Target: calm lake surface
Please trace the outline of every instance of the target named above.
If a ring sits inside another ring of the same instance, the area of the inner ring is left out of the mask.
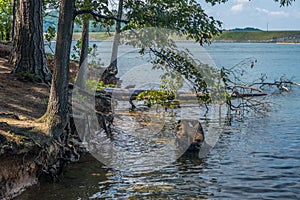
[[[182,156],[170,165],[156,171],[141,174],[114,170],[103,165],[90,155],[83,156],[79,163],[71,164],[65,172],[63,181],[59,183],[42,183],[29,189],[16,199],[20,200],[59,199],[69,200],[94,199],[300,199],[300,89],[295,87],[292,93],[275,93],[268,99],[274,103],[270,111],[264,115],[256,114],[250,115],[246,119],[232,118],[224,127],[216,145],[204,159],[200,159],[196,156],[191,154]],[[270,81],[278,80],[282,74],[296,82],[300,82],[300,45],[288,45],[253,43],[215,43],[205,48],[217,66],[231,67],[245,59],[254,58],[257,62],[252,70],[245,75],[245,79],[253,80],[262,73],[266,73]],[[128,60],[119,64],[128,66],[134,62],[135,56]],[[180,45],[189,47],[190,43],[183,43]],[[109,62],[102,58],[103,63]]]

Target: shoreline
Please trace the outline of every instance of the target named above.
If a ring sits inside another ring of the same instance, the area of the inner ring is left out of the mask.
[[[296,43],[300,43],[300,31],[267,31],[269,32],[263,31],[242,31],[240,32],[224,32],[221,34],[212,38],[210,43]],[[89,38],[90,42],[94,42],[113,41],[114,33],[109,34],[105,32],[89,32]],[[180,42],[194,42],[194,40],[187,39],[185,36],[172,35],[171,38],[173,41]],[[79,40],[81,37],[81,32],[74,32],[73,35],[72,40],[75,41]]]
[[[215,43],[268,43],[285,44],[300,44],[300,41],[282,41],[284,42],[276,41],[270,41],[266,40],[262,41],[255,40],[251,41],[253,40],[248,41],[250,40],[212,40],[210,43],[210,44]],[[93,39],[89,39],[89,42],[113,42],[113,40],[111,39],[105,39],[101,40],[95,39],[91,38]],[[185,42],[198,43],[192,40],[173,40],[176,42]],[[80,39],[73,38],[72,41],[72,42],[76,42]],[[52,40],[51,42],[56,42],[56,40]]]

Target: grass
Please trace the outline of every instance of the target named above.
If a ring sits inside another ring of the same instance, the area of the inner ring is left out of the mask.
[[[89,35],[90,40],[93,41],[109,40],[113,40],[113,33],[109,33],[111,34],[109,36],[108,33],[104,32],[90,32]],[[81,32],[74,32],[73,35],[73,40],[79,40],[81,37]]]
[[[254,32],[223,32],[221,35],[214,37],[214,40],[236,41],[272,41],[283,38],[287,38],[287,39],[295,36],[298,35],[298,41],[300,37],[300,31],[256,31]]]

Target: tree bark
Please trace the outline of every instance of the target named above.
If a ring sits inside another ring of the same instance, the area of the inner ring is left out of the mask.
[[[114,36],[112,51],[111,59],[110,64],[103,73],[101,79],[102,81],[103,79],[104,84],[117,84],[118,80],[116,77],[116,75],[118,72],[117,60],[118,54],[118,49],[120,41],[121,23],[120,21],[116,21],[116,26]],[[118,10],[117,17],[119,20],[122,18],[123,8],[123,0],[119,0]]]
[[[42,82],[50,83],[51,79],[51,73],[47,66],[44,45],[43,33],[42,10],[42,0],[16,0],[14,3],[15,9],[14,30],[13,47],[12,58],[12,62],[15,67],[12,73],[24,73],[35,74]]]
[[[87,76],[88,57],[89,39],[89,22],[88,17],[83,16],[82,29],[82,43],[80,57],[80,62],[79,67],[80,65],[79,73],[77,79],[77,84],[79,88],[85,89],[85,87]]]
[[[12,25],[11,30],[11,36],[12,40],[14,37],[15,23],[16,9],[15,5],[16,7],[16,1],[18,0],[11,0],[12,8],[12,23],[11,27]]]
[[[72,38],[74,18],[75,4],[75,0],[61,0],[58,26],[57,43],[56,42],[55,60],[53,76],[50,93],[50,96],[47,110],[45,115],[40,119],[47,122],[48,126],[48,135],[59,139],[65,128],[67,124],[68,120],[68,80],[69,71],[70,53]]]
[[[17,0],[11,0],[12,8],[12,22],[11,33],[11,37],[13,41],[14,39],[15,26],[16,10],[16,4]],[[9,57],[9,63],[12,64],[13,64],[13,60],[14,50],[12,47],[11,52],[11,53]]]
[[[120,41],[120,35],[119,35],[121,31],[121,23],[120,21],[116,21],[116,26],[114,36],[114,40],[112,49],[111,64],[113,67],[117,68],[117,63],[118,49]],[[122,17],[123,7],[123,0],[119,0],[118,10],[117,17],[119,19],[123,18]]]

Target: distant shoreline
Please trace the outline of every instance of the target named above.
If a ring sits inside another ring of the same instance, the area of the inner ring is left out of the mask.
[[[244,41],[236,40],[238,41],[232,40],[213,40],[212,43],[269,43],[284,44],[300,44],[300,42],[296,41],[283,42],[271,41],[250,41],[242,40]]]
[[[220,35],[215,37],[210,41],[213,43],[267,43],[290,44],[300,44],[300,31],[242,31],[240,32],[224,32]],[[90,41],[93,42],[109,41],[113,41],[113,32],[110,36],[105,32],[90,32]],[[184,37],[174,36],[174,41],[181,42],[193,42],[192,40],[188,40]],[[75,32],[72,39],[75,41],[79,40],[81,36],[81,32]]]
[[[300,43],[300,31],[250,31],[232,32],[228,31],[230,32],[224,32],[220,35],[215,37],[213,40],[216,42],[223,42],[254,43]]]

